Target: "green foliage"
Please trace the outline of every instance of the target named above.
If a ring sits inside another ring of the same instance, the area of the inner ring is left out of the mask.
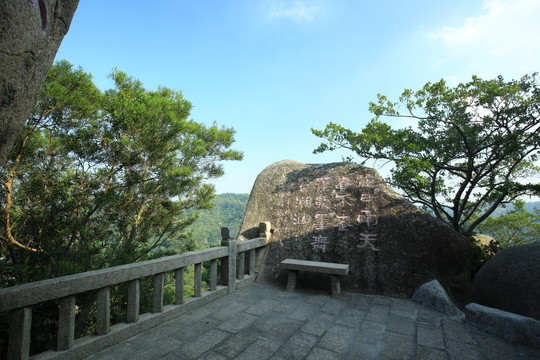
[[[501,246],[497,240],[491,240],[488,244],[480,242],[480,241],[477,237],[473,236],[470,238],[471,246],[471,255],[470,253],[471,261],[471,272],[473,277],[482,266],[484,264],[493,256],[499,251],[501,250]]]
[[[540,241],[540,209],[534,208],[533,212],[530,212],[525,209],[525,202],[521,200],[517,200],[513,202],[513,208],[498,216],[488,218],[477,227],[477,231],[490,236],[497,240],[500,244],[501,248],[517,245]]]
[[[404,195],[415,203],[427,208],[436,216],[467,236],[471,235],[476,227],[496,210],[498,206],[509,203],[523,195],[540,194],[540,184],[527,181],[539,173],[538,158],[540,147],[540,88],[536,74],[517,81],[505,82],[502,77],[485,81],[474,76],[470,82],[451,88],[442,80],[436,83],[429,83],[416,92],[406,89],[396,103],[390,101],[384,96],[378,94],[378,103],[370,103],[370,111],[376,116],[358,133],[331,122],[324,130],[311,129],[315,135],[326,140],[313,152],[318,153],[344,147],[366,160],[383,160],[394,164],[389,182],[403,191]],[[380,120],[382,116],[416,120],[416,126],[395,129]]]
[[[194,239],[200,244],[205,247],[220,244],[221,240],[221,227],[228,226],[234,227],[238,232],[241,226],[247,204],[249,198],[249,194],[218,194],[213,201],[213,209],[202,211],[200,217],[188,228],[191,232]]]
[[[0,169],[0,215],[4,226],[0,231],[2,257],[8,265],[25,267],[26,271],[19,271],[17,282],[30,281],[142,260],[151,252],[171,238],[190,241],[185,229],[198,217],[198,210],[211,208],[215,189],[204,181],[223,175],[221,162],[225,160],[240,160],[243,154],[230,148],[234,140],[234,130],[213,125],[209,127],[188,119],[191,105],[179,92],[164,88],[153,91],[144,90],[140,82],[117,70],[110,74],[116,86],[102,94],[96,87],[88,74],[64,61],[53,65],[39,101],[12,152],[7,164]]]

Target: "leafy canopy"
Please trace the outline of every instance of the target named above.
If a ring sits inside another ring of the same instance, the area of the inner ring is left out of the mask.
[[[483,234],[486,234],[496,239],[502,248],[540,241],[540,209],[535,207],[532,211],[528,211],[525,207],[525,202],[519,199],[513,202],[512,207],[502,214],[488,218],[477,227],[477,230]]]
[[[154,91],[146,90],[140,82],[117,70],[110,74],[115,88],[102,92],[94,85],[90,75],[62,60],[54,65],[48,76],[41,96],[6,164],[0,167],[0,253],[4,268],[16,269],[12,279],[16,282],[30,281],[146,259],[166,241],[173,239],[180,244],[190,239],[186,229],[198,216],[198,210],[211,208],[215,189],[205,181],[223,175],[222,160],[242,160],[242,153],[230,148],[234,141],[234,130],[216,125],[207,126],[189,119],[191,105],[180,92],[165,88]]]
[[[323,131],[312,129],[313,134],[325,140],[313,153],[319,153],[340,148],[348,149],[364,159],[390,161],[394,166],[388,180],[392,185],[402,190],[405,196],[414,202],[430,210],[436,217],[447,222],[456,230],[468,235],[500,205],[508,203],[521,196],[540,193],[540,184],[534,182],[534,176],[539,174],[538,157],[540,146],[540,90],[537,75],[533,74],[518,81],[505,82],[502,77],[487,81],[474,76],[470,82],[451,88],[442,80],[435,83],[428,83],[419,91],[406,89],[396,103],[379,94],[377,103],[370,102],[370,110],[375,116],[359,133],[330,122]],[[403,128],[394,128],[382,121],[381,117],[411,119],[416,121],[416,125]]]

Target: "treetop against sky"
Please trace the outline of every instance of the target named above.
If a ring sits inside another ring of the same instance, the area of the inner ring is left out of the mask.
[[[313,156],[312,151],[320,140],[311,134],[310,128],[322,128],[331,121],[357,132],[370,121],[369,102],[376,100],[378,92],[396,100],[404,88],[418,89],[428,82],[435,82],[443,78],[451,85],[469,81],[473,74],[488,80],[502,74],[507,81],[540,70],[540,44],[535,37],[540,31],[540,2],[536,0],[487,0],[395,1],[375,2],[316,0],[311,1],[267,0],[206,1],[202,2],[159,0],[153,2],[120,0],[116,1],[95,0],[80,2],[70,29],[57,54],[57,60],[65,59],[91,73],[97,86],[104,90],[112,87],[112,81],[106,77],[115,67],[142,81],[146,89],[156,89],[159,85],[180,91],[193,105],[191,116],[194,120],[210,125],[214,122],[236,130],[234,147],[246,154],[243,161],[223,164],[226,175],[215,182],[218,193],[249,193],[257,175],[269,164],[284,159],[291,159],[307,163],[334,162],[349,154],[336,152]],[[389,119],[391,126],[413,125],[402,119]]]

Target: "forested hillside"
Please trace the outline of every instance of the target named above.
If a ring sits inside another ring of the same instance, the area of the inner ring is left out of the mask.
[[[232,226],[239,230],[241,225],[249,196],[248,194],[236,194],[229,193],[217,195],[213,201],[214,205],[213,209],[202,211],[200,218],[195,221],[189,229],[193,234],[193,239],[196,243],[205,247],[220,243],[221,239],[221,227],[226,226]]]

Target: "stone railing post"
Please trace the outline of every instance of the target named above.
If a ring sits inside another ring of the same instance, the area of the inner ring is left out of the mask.
[[[261,237],[266,238],[267,242],[269,241],[272,235],[271,224],[270,222],[260,222],[259,225],[259,237]]]
[[[7,359],[29,359],[31,323],[32,319],[32,311],[31,307],[24,307],[12,311],[10,316],[9,337],[9,341]]]
[[[135,323],[139,320],[140,297],[140,282],[138,278],[129,282],[128,285],[127,311],[127,320],[126,318],[127,323]]]
[[[180,267],[182,268],[178,268],[175,272],[175,282],[176,286],[175,295],[175,305],[179,305],[184,303],[184,267]]]
[[[194,297],[201,297],[202,295],[202,263],[198,263],[194,264]]]
[[[75,296],[69,296],[64,298],[59,301],[59,315],[58,322],[57,345],[57,350],[66,350],[71,348],[74,342],[75,318]]]
[[[96,305],[97,309],[96,322],[96,335],[104,335],[110,332],[110,288],[106,287],[98,290],[97,295]]]
[[[230,293],[236,291],[236,259],[237,249],[235,229],[232,227],[222,227],[221,230],[222,240],[221,245],[227,247],[228,247],[228,257],[222,258],[221,275],[221,284],[228,287],[228,292]]]

